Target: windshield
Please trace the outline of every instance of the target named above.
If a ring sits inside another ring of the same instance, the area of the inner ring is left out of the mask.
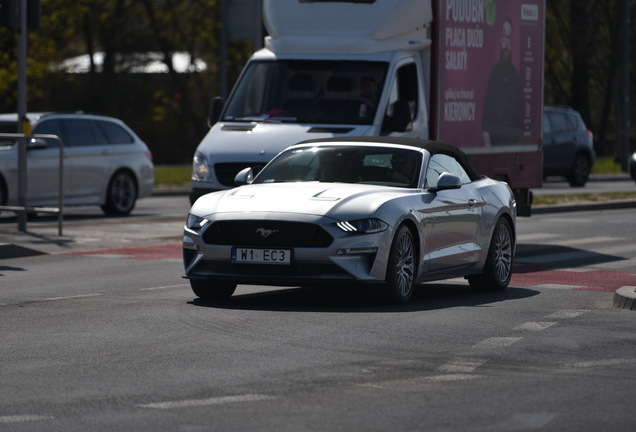
[[[357,146],[328,146],[296,148],[288,150],[277,157],[261,171],[255,179],[253,184],[283,182],[306,182],[311,181],[372,184],[416,188],[420,177],[422,155],[419,151],[380,147]]]
[[[275,61],[259,61],[250,63],[238,84],[228,104],[222,120],[229,121],[268,121],[302,123],[347,124],[368,125],[372,123],[385,79],[388,64],[384,62],[354,61],[279,60]]]

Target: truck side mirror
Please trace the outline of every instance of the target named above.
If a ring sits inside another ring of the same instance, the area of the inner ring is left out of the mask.
[[[224,106],[224,101],[220,96],[212,98],[209,106],[208,117],[208,126],[211,127],[217,122],[220,117],[221,112]]]

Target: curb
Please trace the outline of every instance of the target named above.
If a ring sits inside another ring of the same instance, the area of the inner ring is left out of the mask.
[[[613,306],[624,309],[632,310],[636,310],[636,287],[630,286],[626,286],[617,290],[614,295],[613,300]]]
[[[567,204],[559,205],[550,205],[536,206],[532,207],[532,215],[539,214],[545,214],[567,212],[583,211],[602,210],[623,209],[636,208],[636,200],[614,200],[612,201]]]

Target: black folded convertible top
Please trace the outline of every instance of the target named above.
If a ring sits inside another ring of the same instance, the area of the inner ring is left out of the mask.
[[[462,166],[472,181],[482,177],[471,164],[467,156],[462,150],[455,146],[439,141],[402,137],[376,136],[366,136],[364,137],[349,137],[333,138],[309,140],[301,142],[300,144],[313,143],[347,143],[370,144],[392,144],[410,146],[425,149],[432,155],[437,154],[444,154],[454,157]]]

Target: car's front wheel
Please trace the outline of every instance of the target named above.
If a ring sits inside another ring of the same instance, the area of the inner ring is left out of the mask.
[[[190,279],[190,284],[193,291],[196,296],[204,300],[222,300],[231,297],[236,288],[236,284],[225,282],[211,282],[204,280]]]
[[[467,278],[471,287],[479,290],[488,291],[501,291],[507,288],[512,276],[514,241],[511,225],[508,219],[501,217],[497,223],[491,241],[485,265],[482,273]]]
[[[570,172],[568,176],[568,181],[572,187],[581,187],[585,185],[588,181],[591,169],[590,159],[583,153],[578,153],[575,158]]]
[[[127,171],[119,171],[114,174],[109,183],[106,194],[106,203],[101,207],[105,214],[110,215],[128,215],[133,209],[135,205],[137,197],[137,185],[135,179],[131,173]]]
[[[415,284],[416,270],[416,257],[415,246],[412,231],[404,225],[399,227],[391,245],[387,267],[385,284],[382,288],[382,296],[385,301],[392,303],[405,303],[409,301],[413,293]]]

